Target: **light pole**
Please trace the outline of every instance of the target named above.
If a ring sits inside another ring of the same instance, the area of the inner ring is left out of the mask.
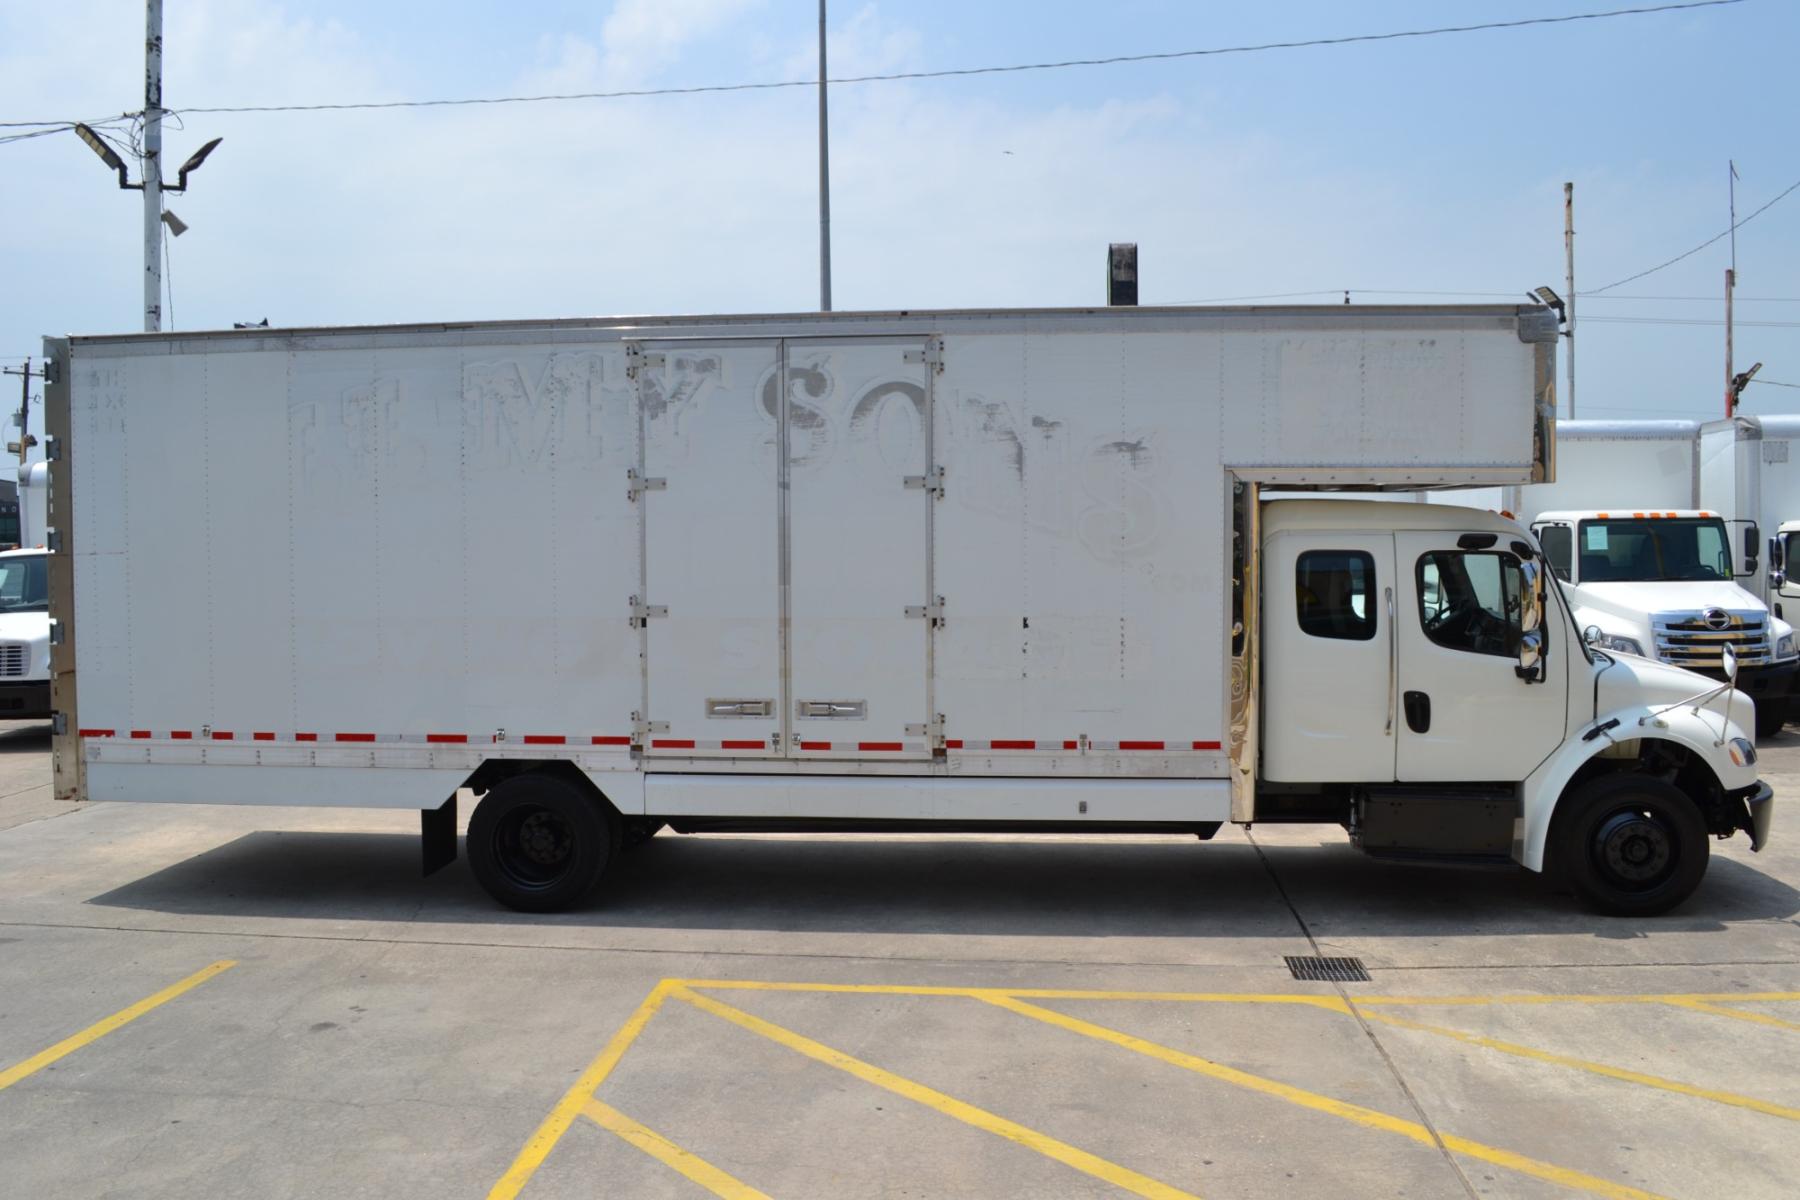
[[[831,287],[830,204],[829,191],[827,81],[826,16],[826,0],[819,0],[819,31],[818,35],[819,67],[818,100],[820,251],[820,308],[823,313],[832,310]]]
[[[188,227],[161,206],[164,191],[185,192],[188,175],[199,167],[222,141],[222,137],[209,140],[180,166],[176,185],[165,185],[161,162],[162,77],[162,0],[147,0],[146,73],[141,182],[129,183],[126,164],[112,147],[86,124],[77,123],[73,130],[117,176],[120,188],[144,192],[144,331],[157,332],[161,327],[161,227],[165,222],[177,237]]]

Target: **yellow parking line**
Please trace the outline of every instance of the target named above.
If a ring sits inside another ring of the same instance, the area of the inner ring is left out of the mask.
[[[1194,1200],[1193,1195],[1106,1160],[906,1078],[897,1075],[716,1000],[681,987],[673,993],[677,998],[810,1058],[982,1130],[1007,1139],[1100,1180],[1152,1200]]]
[[[221,960],[152,995],[125,1008],[0,1073],[0,1091],[8,1087],[158,1007],[178,997],[237,964],[234,960]]]
[[[767,1195],[721,1170],[615,1109],[596,1099],[588,1099],[581,1112],[599,1125],[724,1200],[771,1200]]]
[[[1800,1001],[1800,991],[1734,994],[1527,994],[1416,996],[1360,995],[1349,997],[1355,1005],[1443,1006],[1528,1005],[1572,1003],[1596,1005],[1605,1004],[1645,1004],[1691,1002],[1733,1002]]]
[[[1125,1033],[1018,1000],[1009,992],[993,991],[976,994],[984,1002],[1084,1036],[1104,1041],[1191,1071],[1372,1128],[1404,1136],[1435,1149],[1438,1143],[1431,1130],[1420,1124],[1232,1068]],[[1445,1149],[1565,1186],[1616,1200],[1658,1200],[1652,1193],[1449,1134],[1439,1134]]]
[[[1037,999],[1289,1004],[1347,1011],[1343,1003],[1336,995],[1235,993],[1209,993],[1030,988],[1006,989],[1006,994]],[[903,995],[974,998],[991,989],[950,986],[834,984],[733,980],[689,979],[681,981],[684,986],[697,989],[791,992],[834,994]]]
[[[1800,1030],[1800,1024],[1760,1013],[1742,1010],[1693,998],[1672,998],[1663,1002],[1669,1005],[1709,1014],[1790,1030]],[[1741,1001],[1750,997],[1733,997]]]
[[[676,980],[663,980],[649,994],[596,1058],[581,1074],[524,1145],[507,1171],[488,1193],[489,1200],[513,1200],[591,1099],[593,1093],[610,1073],[677,985]]]
[[[1800,1122],[1800,1110],[1734,1093],[1707,1089],[1657,1076],[1587,1060],[1565,1056],[1513,1043],[1372,1011],[1362,1013],[1365,1018],[1392,1026],[1426,1032],[1504,1053],[1575,1069],[1618,1080],[1755,1111]]]

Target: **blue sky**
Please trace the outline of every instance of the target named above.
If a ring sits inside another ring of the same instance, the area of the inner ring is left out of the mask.
[[[833,90],[834,283],[838,308],[1086,304],[1101,299],[1104,244],[1138,240],[1147,304],[1354,287],[1357,302],[1521,297],[1535,283],[1562,287],[1561,182],[1575,181],[1581,292],[1663,261],[1726,228],[1726,159],[1738,161],[1741,215],[1798,179],[1800,5],[1750,0],[1730,7],[1373,44],[949,80],[848,85]],[[382,113],[193,115],[166,136],[172,162],[214,135],[227,140],[172,207],[193,229],[172,246],[174,326],[194,329],[267,316],[277,325],[816,307],[815,94],[797,91]],[[170,107],[506,94],[805,77],[811,70],[817,8],[808,0],[632,0],[575,2],[168,0],[166,102]],[[831,12],[834,71],[875,72],[1139,53],[1598,11],[1614,3],[1047,3],[841,2]],[[11,285],[0,293],[0,357],[34,352],[43,332],[132,330],[139,322],[139,206],[71,136],[0,145],[0,249]],[[1581,416],[1716,416],[1722,372],[1724,243],[1613,294],[1581,302],[1579,402]],[[0,120],[87,118],[140,106],[142,5],[133,0],[0,7]],[[1800,192],[1739,231],[1738,366],[1761,359],[1766,377],[1800,384]],[[1800,411],[1800,390],[1752,386],[1746,412]]]

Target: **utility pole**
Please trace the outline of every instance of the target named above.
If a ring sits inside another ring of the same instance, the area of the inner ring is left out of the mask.
[[[32,369],[31,360],[28,356],[19,368],[8,367],[3,369],[4,375],[21,375],[21,403],[18,411],[19,441],[6,447],[10,451],[16,447],[21,475],[26,464],[29,448],[37,444],[36,439],[30,436],[28,431],[29,417],[30,390],[33,379],[44,379],[48,375],[44,368]]]
[[[1567,358],[1568,416],[1572,421],[1576,415],[1575,329],[1576,317],[1576,296],[1574,270],[1573,181],[1566,181],[1564,186],[1565,202],[1565,246],[1567,270],[1567,320],[1568,354]]]
[[[819,25],[818,40],[819,62],[818,103],[820,248],[820,310],[825,313],[832,310],[831,287],[831,261],[828,141],[826,13],[827,0],[819,0]]]
[[[159,332],[161,325],[161,284],[162,186],[161,182],[162,64],[163,19],[162,0],[146,0],[146,62],[142,173],[144,204],[144,328],[146,332]]]
[[[1729,419],[1734,416],[1738,397],[1733,368],[1733,294],[1735,286],[1736,257],[1735,252],[1735,184],[1737,177],[1734,162],[1728,160],[1729,171],[1728,182],[1730,229],[1730,264],[1725,273],[1725,417]]]

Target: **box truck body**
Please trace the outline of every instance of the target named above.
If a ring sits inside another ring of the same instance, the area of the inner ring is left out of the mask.
[[[1698,447],[1700,499],[1703,506],[1719,513],[1741,530],[1758,529],[1766,538],[1750,588],[1774,608],[1786,600],[1800,599],[1800,587],[1785,580],[1790,540],[1800,549],[1800,544],[1800,476],[1800,455],[1793,454],[1795,441],[1800,438],[1800,415],[1770,415],[1709,422],[1700,429]]]
[[[1504,857],[1541,867],[1560,798],[1612,770],[1651,787],[1671,756],[1687,764],[1692,828],[1766,836],[1771,802],[1739,746],[1730,690],[1651,718],[1658,706],[1707,688],[1688,673],[1588,656],[1566,614],[1545,598],[1532,548],[1510,520],[1442,506],[1259,500],[1260,490],[1506,486],[1549,476],[1555,324],[1541,309],[1501,307],[1058,310],[665,318],[52,339],[53,536],[57,790],[70,798],[419,808],[430,865],[454,856],[456,792],[480,794],[467,845],[478,876],[505,903],[547,909],[578,900],[622,842],[660,828],[1185,830],[1208,836],[1225,820],[1325,820],[1349,825],[1370,851]],[[1595,884],[1598,900],[1649,911],[1692,890],[1697,843],[1641,829],[1657,879]],[[1658,723],[1650,737],[1616,732],[1638,718]]]

